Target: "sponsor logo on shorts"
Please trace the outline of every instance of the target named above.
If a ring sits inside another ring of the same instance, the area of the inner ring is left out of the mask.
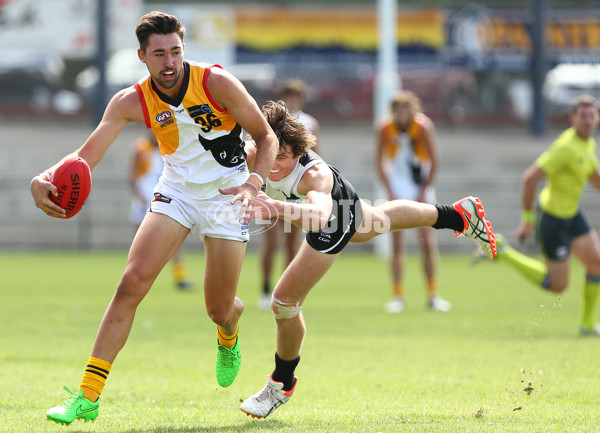
[[[154,197],[153,202],[161,202],[169,204],[172,200],[172,199],[165,196],[160,193],[156,192],[155,194],[154,192]]]
[[[246,164],[242,164],[236,168],[238,172],[242,172],[246,170]]]
[[[569,248],[566,246],[561,246],[555,249],[555,256],[559,259],[565,258],[568,257],[569,253]]]

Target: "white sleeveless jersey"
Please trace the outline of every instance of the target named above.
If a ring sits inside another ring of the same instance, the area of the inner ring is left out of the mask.
[[[147,127],[152,129],[157,138],[164,163],[163,175],[160,180],[172,188],[199,199],[205,199],[219,195],[218,188],[224,188],[241,184],[247,179],[246,157],[241,136],[242,128],[228,111],[217,104],[212,97],[206,85],[211,68],[221,66],[185,61],[183,69],[184,78],[180,93],[173,99],[159,91],[149,76],[142,79],[135,85],[142,107]]]
[[[278,181],[273,181],[268,178],[266,180],[266,194],[273,199],[283,201],[294,201],[306,199],[306,196],[299,193],[297,189],[298,185],[306,171],[317,164],[327,164],[314,152],[309,149],[309,152],[298,159],[297,164],[289,175]]]

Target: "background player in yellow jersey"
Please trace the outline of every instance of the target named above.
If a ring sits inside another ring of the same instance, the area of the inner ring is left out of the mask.
[[[439,167],[439,151],[433,122],[422,113],[420,99],[411,91],[402,91],[395,94],[391,101],[391,117],[378,125],[376,133],[377,149],[376,161],[378,173],[390,200],[407,199],[433,204],[436,200],[433,184]],[[436,277],[438,250],[434,231],[432,227],[421,227],[418,232],[423,259],[424,274],[427,280],[428,306],[435,311],[448,312],[452,305],[439,296]],[[385,305],[388,313],[400,313],[406,308],[402,283],[404,255],[403,231],[392,232],[392,248],[391,265],[393,281],[393,299]]]
[[[263,291],[259,300],[259,309],[264,310],[270,309],[271,293],[271,277],[274,257],[279,242],[283,240],[285,248],[285,262],[286,266],[290,264],[298,249],[301,229],[287,222],[273,219],[272,224],[264,233],[261,257],[261,264]],[[302,111],[306,100],[306,85],[301,79],[289,79],[284,82],[279,96],[285,103],[292,116],[300,122],[317,140],[312,150],[320,155],[319,138],[319,123],[314,117]]]
[[[49,420],[69,425],[74,419],[94,420],[99,414],[99,398],[113,362],[129,336],[137,307],[148,292],[161,270],[193,230],[204,238],[205,258],[204,294],[207,313],[217,327],[217,351],[216,374],[219,385],[230,386],[239,371],[241,356],[238,335],[238,322],[244,307],[236,292],[248,238],[248,224],[258,192],[273,164],[277,151],[277,140],[255,102],[238,80],[217,66],[184,61],[184,28],[175,16],[154,11],[142,16],[135,29],[140,46],[138,56],[150,73],[133,86],[119,91],[110,101],[99,125],[82,146],[72,154],[85,158],[92,170],[128,123],[132,121],[144,124],[156,134],[165,165],[162,176],[154,191],[154,199],[132,243],[124,273],[103,318],[78,392],[45,414]],[[57,167],[58,163],[32,180],[31,190],[36,206],[52,217],[64,218],[65,212],[47,197],[57,191],[46,175]],[[252,173],[248,170],[241,132],[242,128],[253,136],[258,150]],[[149,352],[148,357],[161,356]]]
[[[522,254],[510,247],[502,238],[498,237],[498,260],[507,262],[533,283],[555,293],[562,293],[569,283],[569,257],[571,253],[582,262],[586,270],[583,294],[583,312],[581,322],[581,334],[600,336],[600,330],[595,323],[595,312],[600,286],[600,244],[597,233],[591,226],[579,206],[580,198],[587,181],[600,191],[600,175],[594,135],[599,123],[598,102],[590,96],[582,96],[573,103],[571,118],[572,127],[564,131],[546,152],[541,155],[524,173],[522,184],[522,219],[515,233],[516,238],[525,239],[535,230],[546,262],[539,261]],[[545,178],[546,183],[539,196],[537,211],[534,204],[537,185]]]
[[[129,218],[134,227],[136,233],[139,228],[154,196],[153,194],[154,188],[158,182],[163,168],[162,156],[160,152],[158,142],[156,136],[152,133],[148,133],[137,140],[135,144],[131,167],[129,177],[129,181],[133,194],[131,205]],[[183,260],[183,246],[173,256],[173,275],[177,288],[184,290],[192,288],[193,284],[189,281],[188,276]]]

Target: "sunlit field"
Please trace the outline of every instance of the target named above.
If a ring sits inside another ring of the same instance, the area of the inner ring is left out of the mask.
[[[455,306],[449,314],[430,313],[425,307],[425,295],[418,257],[409,256],[406,270],[407,312],[388,316],[382,309],[390,294],[387,262],[367,254],[344,254],[303,305],[308,331],[297,373],[300,382],[292,399],[265,420],[250,419],[238,409],[241,401],[260,389],[273,366],[275,329],[271,314],[257,310],[259,287],[257,256],[248,254],[239,288],[239,295],[247,304],[239,329],[243,360],[237,380],[230,388],[219,388],[215,380],[216,329],[205,314],[202,291],[180,292],[173,287],[170,272],[164,272],[139,308],[130,339],[114,364],[101,400],[99,419],[93,423],[78,421],[67,427],[48,422],[43,413],[69,396],[62,388],[64,384],[76,391],[100,320],[125,265],[125,253],[4,253],[0,254],[0,432],[149,432],[153,433],[232,432],[579,432],[596,430],[600,384],[597,368],[600,341],[577,337],[583,270],[574,266],[571,286],[562,299],[533,288],[502,263],[482,263],[470,269],[467,256],[442,255],[440,274],[442,293]],[[196,253],[186,256],[192,278],[201,286],[204,256]]]

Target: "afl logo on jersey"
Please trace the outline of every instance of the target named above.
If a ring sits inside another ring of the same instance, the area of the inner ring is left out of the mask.
[[[172,117],[172,113],[170,111],[166,110],[158,114],[155,118],[157,122],[162,123],[167,121]]]

